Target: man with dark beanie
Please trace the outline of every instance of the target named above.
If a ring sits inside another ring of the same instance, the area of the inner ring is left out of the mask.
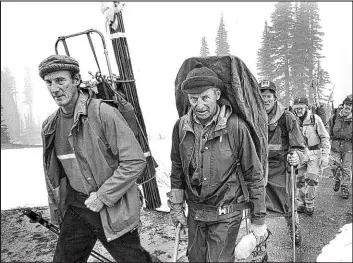
[[[303,164],[307,161],[307,156],[304,152],[305,146],[305,140],[301,132],[295,115],[291,112],[285,109],[283,105],[277,100],[276,86],[272,81],[264,80],[259,83],[262,96],[265,104],[265,108],[268,115],[268,131],[269,165],[268,181],[266,187],[266,207],[270,215],[283,215],[285,218],[290,231],[290,237],[293,238],[292,215],[292,209],[297,209],[292,207],[292,198],[296,198],[291,193],[291,183],[294,178],[290,178],[290,166],[297,166]],[[301,240],[301,234],[299,228],[299,218],[295,210],[295,244],[300,246]]]
[[[306,141],[307,146],[308,160],[306,163],[298,168],[297,183],[297,190],[296,197],[298,206],[296,211],[299,213],[305,213],[311,216],[314,212],[315,203],[315,198],[317,195],[317,189],[319,177],[320,177],[324,168],[328,166],[330,149],[330,137],[326,129],[322,120],[318,115],[313,113],[309,108],[308,100],[305,96],[301,98],[295,98],[293,106],[294,112],[298,119],[299,126]]]
[[[60,232],[53,260],[55,262],[86,262],[98,238],[117,262],[151,262],[151,255],[141,247],[138,230],[140,216],[139,212],[140,206],[136,181],[138,177],[145,168],[145,158],[141,148],[128,125],[118,110],[92,97],[80,87],[79,63],[71,57],[63,55],[51,55],[39,64],[39,75],[44,80],[51,95],[60,108],[44,121],[42,128],[43,147],[44,151],[43,160],[52,223],[60,226]],[[97,132],[93,127],[101,127],[101,132]]]
[[[186,93],[191,106],[187,114],[180,118],[173,128],[171,158],[172,163],[171,178],[171,191],[169,195],[172,221],[176,225],[188,226],[188,243],[187,254],[189,262],[234,262],[234,252],[239,229],[242,218],[242,209],[250,208],[245,205],[252,204],[252,223],[251,230],[255,237],[258,244],[262,244],[268,236],[265,220],[266,213],[265,204],[265,184],[262,165],[257,155],[254,143],[246,123],[233,112],[231,106],[220,102],[221,91],[224,85],[215,72],[199,63],[187,75],[181,86],[182,91]],[[186,219],[184,212],[184,204],[185,200],[188,206],[188,214]],[[260,260],[266,259],[267,255],[263,249]],[[249,197],[249,203],[243,203]]]

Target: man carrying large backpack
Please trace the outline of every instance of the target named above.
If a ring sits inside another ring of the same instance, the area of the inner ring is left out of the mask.
[[[301,133],[297,120],[293,113],[285,109],[283,105],[277,100],[276,87],[274,83],[268,80],[262,80],[259,84],[264,101],[266,110],[268,115],[269,169],[268,180],[266,187],[266,206],[268,211],[274,213],[284,215],[290,231],[291,238],[293,238],[292,228],[292,208],[291,198],[293,198],[290,189],[293,178],[290,177],[290,166],[296,166],[306,162],[306,155],[304,154],[305,142],[303,135]],[[299,219],[295,211],[295,241],[296,245],[300,245],[301,241],[301,234],[299,228]]]
[[[349,195],[349,189],[351,184],[352,176],[352,106],[352,95],[349,95],[344,99],[343,104],[343,108],[336,111],[336,113],[332,115],[329,121],[329,133],[331,137],[331,144],[330,165],[332,172],[335,177],[334,191],[338,191],[341,187],[341,197],[344,199],[348,199]]]
[[[307,146],[308,160],[304,165],[298,168],[297,183],[297,190],[296,197],[298,206],[297,211],[298,213],[302,213],[306,212],[308,215],[312,215],[314,211],[314,200],[316,196],[316,190],[318,183],[318,179],[324,169],[328,164],[329,160],[330,146],[329,135],[321,118],[310,110],[309,110],[307,98],[303,97],[304,98],[295,98],[293,107],[294,112],[298,119],[299,126],[306,141]]]
[[[173,129],[171,157],[172,162],[170,199],[171,215],[173,223],[188,226],[188,242],[187,255],[190,262],[234,262],[234,251],[242,216],[242,209],[252,208],[252,230],[257,240],[257,244],[262,244],[268,235],[265,223],[266,210],[265,205],[265,186],[262,164],[258,157],[255,146],[248,127],[243,120],[236,115],[229,104],[220,102],[221,93],[224,88],[223,82],[213,70],[198,63],[194,69],[189,72],[181,85],[182,91],[186,93],[191,106],[187,114],[178,119]],[[189,211],[186,220],[184,212],[184,201],[186,201]]]
[[[138,230],[140,215],[140,204],[136,182],[140,174],[144,171],[146,163],[142,150],[132,131],[123,117],[117,109],[90,97],[89,93],[79,88],[81,81],[79,63],[71,57],[63,55],[51,55],[39,64],[39,75],[44,80],[51,95],[59,107],[55,112],[44,121],[42,129],[43,146],[44,152],[43,159],[50,211],[52,223],[60,226],[60,233],[54,255],[53,262],[86,262],[98,238],[115,260],[119,262],[152,262],[152,256],[141,246]],[[95,127],[101,127],[101,134]]]

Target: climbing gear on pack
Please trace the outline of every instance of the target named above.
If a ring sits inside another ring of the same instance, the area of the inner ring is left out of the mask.
[[[314,212],[314,207],[307,207],[306,210],[306,214],[310,216],[312,216]]]

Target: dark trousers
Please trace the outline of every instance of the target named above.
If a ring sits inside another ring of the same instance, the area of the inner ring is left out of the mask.
[[[62,223],[59,237],[54,256],[53,262],[87,262],[90,254],[98,238],[111,255],[117,262],[152,262],[151,256],[141,245],[139,235],[137,229],[133,230],[118,238],[108,242],[105,236],[101,220],[99,213],[93,212],[88,209],[71,206],[70,205]]]
[[[187,219],[188,229],[188,245],[187,254],[189,262],[234,262],[234,251],[243,213],[240,211],[235,216],[221,221],[211,222],[204,222],[195,220],[189,215]]]

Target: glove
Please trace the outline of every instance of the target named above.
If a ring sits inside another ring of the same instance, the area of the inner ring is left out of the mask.
[[[170,207],[170,213],[172,221],[175,226],[180,222],[182,226],[182,227],[187,225],[185,216],[183,203],[171,203],[169,200],[168,203]]]
[[[250,231],[252,231],[256,239],[256,243],[257,245],[265,240],[268,234],[267,228],[266,224],[261,225],[251,224]]]
[[[104,204],[98,197],[97,192],[91,192],[89,197],[86,199],[84,203],[90,210],[94,212],[98,212],[103,208]]]
[[[174,225],[177,226],[178,222],[180,222],[182,226],[187,226],[186,219],[184,212],[184,205],[183,207],[184,201],[184,190],[182,189],[171,189],[171,191],[167,193],[168,198],[169,196],[168,204],[170,211],[171,218]]]
[[[299,165],[300,161],[299,155],[298,155],[296,151],[295,150],[292,154],[288,154],[287,156],[287,160],[291,166],[295,166]]]

